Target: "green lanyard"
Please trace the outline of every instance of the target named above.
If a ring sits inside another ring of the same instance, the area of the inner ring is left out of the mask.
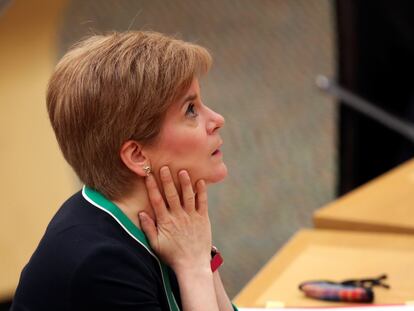
[[[88,187],[84,186],[82,192],[83,197],[90,203],[112,216],[118,223],[129,235],[146,249],[157,261],[161,271],[162,279],[168,303],[171,311],[180,311],[177,303],[172,291],[168,273],[167,266],[159,260],[152,250],[144,233],[134,225],[130,219],[123,213],[119,207],[109,200],[105,198],[102,194]]]

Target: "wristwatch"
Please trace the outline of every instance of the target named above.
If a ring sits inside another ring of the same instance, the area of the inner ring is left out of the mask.
[[[212,272],[214,272],[222,265],[224,261],[222,257],[220,252],[218,251],[217,247],[213,246],[211,248],[211,261],[210,263]]]

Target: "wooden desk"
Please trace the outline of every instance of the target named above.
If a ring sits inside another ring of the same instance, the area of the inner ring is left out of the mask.
[[[305,280],[324,279],[336,281],[353,278],[375,277],[385,273],[389,276],[387,282],[392,289],[374,288],[376,297],[374,302],[380,304],[390,304],[401,303],[414,300],[414,236],[410,235],[379,233],[364,233],[358,232],[318,229],[320,230],[303,230],[296,234],[257,274],[245,287],[234,300],[239,307],[264,307],[268,301],[281,301],[287,306],[331,306],[340,304],[315,300],[305,297],[298,289],[298,284]]]
[[[366,184],[326,206],[321,208],[314,213],[313,219],[315,227],[320,228],[368,231],[394,232],[399,233],[414,233],[414,160],[411,160]]]

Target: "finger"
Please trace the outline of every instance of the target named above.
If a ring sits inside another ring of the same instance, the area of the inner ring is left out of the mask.
[[[200,214],[208,214],[208,206],[207,189],[206,185],[204,181],[205,180],[200,180],[196,183],[197,195],[197,209]]]
[[[158,240],[157,235],[158,237],[157,229],[155,225],[154,220],[149,217],[145,212],[140,212],[142,213],[139,213],[140,224],[143,231],[147,237],[149,241],[151,246],[153,249],[157,249],[157,245],[156,244]]]
[[[195,197],[194,192],[192,186],[190,177],[187,171],[183,170],[181,171],[180,171],[178,175],[182,191],[182,193],[184,209],[187,213],[192,213],[195,209]]]
[[[168,211],[163,198],[160,192],[157,184],[153,175],[151,173],[150,175],[146,177],[145,182],[148,194],[149,199],[154,211],[157,221],[161,221],[168,215]]]
[[[182,209],[180,199],[173,180],[172,176],[168,167],[167,166],[163,166],[160,171],[160,176],[166,199],[169,207],[171,211],[177,212],[177,211]]]

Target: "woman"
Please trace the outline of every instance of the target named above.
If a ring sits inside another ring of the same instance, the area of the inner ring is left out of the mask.
[[[51,221],[37,249],[22,272],[11,310],[234,310],[219,277],[217,259],[219,255],[211,251],[211,228],[208,215],[206,184],[220,181],[228,174],[220,150],[222,143],[218,130],[224,125],[223,117],[202,104],[198,78],[209,70],[211,59],[209,53],[202,47],[152,32],[126,32],[88,38],[74,46],[57,65],[49,84],[47,96],[48,113],[58,142],[65,158],[85,184],[84,188],[66,201]]]

